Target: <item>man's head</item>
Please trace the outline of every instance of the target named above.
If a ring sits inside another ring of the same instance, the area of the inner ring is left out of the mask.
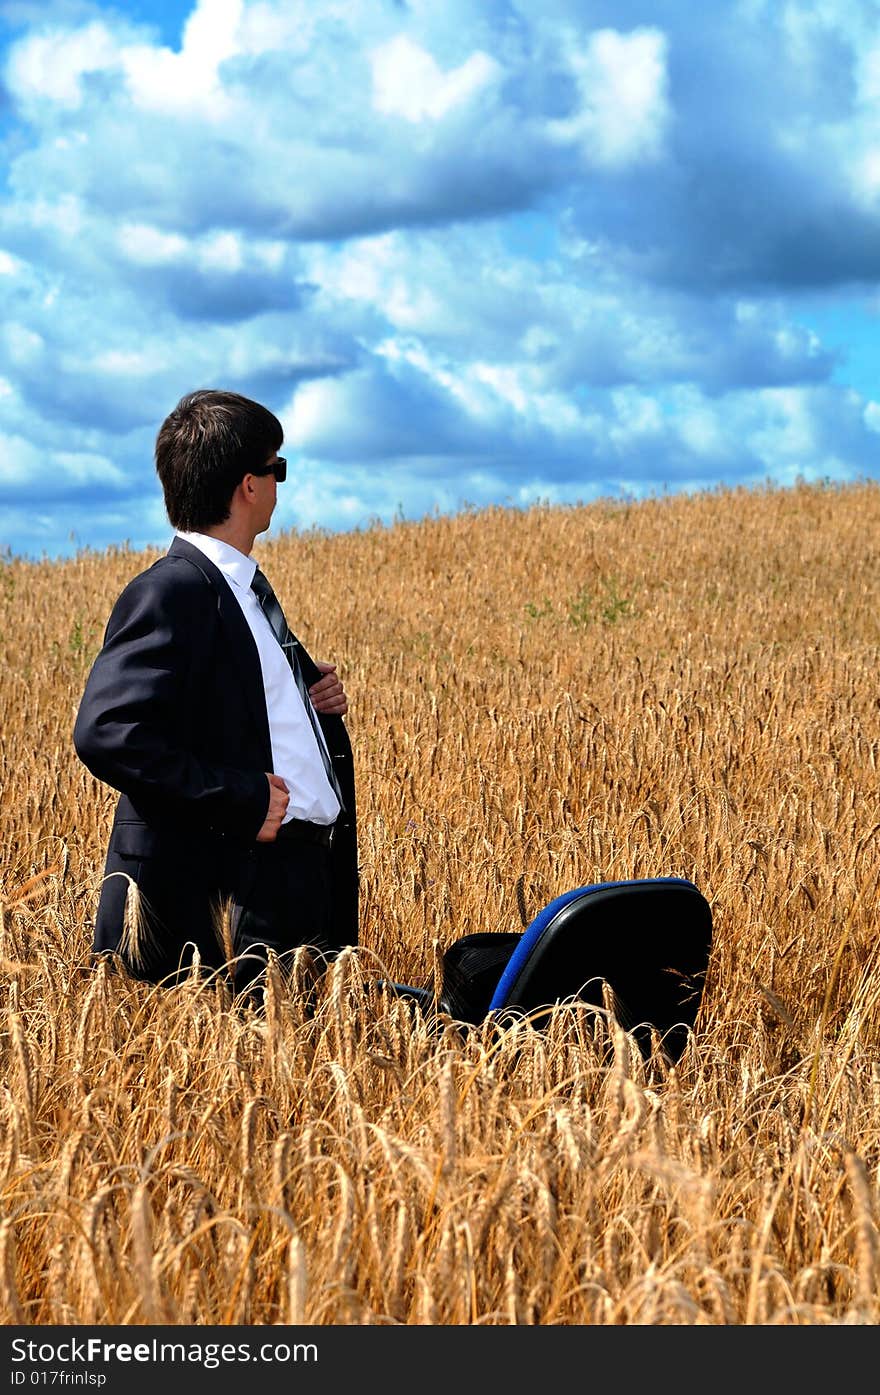
[[[284,441],[281,424],[270,411],[258,403],[236,393],[205,389],[186,394],[164,421],[157,436],[155,452],[156,469],[163,488],[166,510],[171,526],[182,531],[202,532],[227,521],[233,494],[247,473],[263,474],[266,463]]]

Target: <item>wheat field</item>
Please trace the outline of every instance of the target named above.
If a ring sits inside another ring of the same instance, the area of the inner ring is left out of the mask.
[[[880,580],[880,487],[862,483],[734,490],[562,508],[488,509],[336,535],[308,532],[257,543],[256,554],[313,655],[337,660],[346,687],[359,793],[362,936],[318,984],[315,1014],[307,1010],[311,962],[300,952],[290,979],[271,967],[264,1015],[233,1008],[226,984],[193,978],[175,991],[148,986],[89,960],[91,930],[115,795],[77,763],[70,733],[87,672],[118,590],[158,555],[119,548],[58,561],[0,563],[2,862],[0,866],[0,1321],[6,1324],[810,1325],[877,1323],[880,1174],[880,967],[877,956],[880,712],[876,673]],[[643,1057],[614,1020],[574,1002],[559,1005],[545,1029],[431,1022],[377,986],[382,977],[433,987],[445,946],[468,931],[517,930],[551,898],[584,883],[658,875],[691,878],[711,903],[715,938],[697,1029],[677,1065]]]

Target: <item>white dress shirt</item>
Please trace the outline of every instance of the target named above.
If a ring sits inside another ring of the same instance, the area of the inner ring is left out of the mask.
[[[283,823],[295,818],[325,825],[334,823],[340,812],[339,801],[328,780],[313,728],[288,662],[250,585],[257,567],[254,559],[216,537],[178,530],[176,535],[194,546],[220,570],[241,609],[256,643],[262,672],[271,741],[273,771],[283,779],[291,794]]]

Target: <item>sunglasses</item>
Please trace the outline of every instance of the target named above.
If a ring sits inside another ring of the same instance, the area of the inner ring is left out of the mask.
[[[279,457],[268,465],[260,469],[252,469],[249,473],[259,476],[265,476],[274,473],[277,483],[282,483],[286,480],[287,464],[286,458]]]

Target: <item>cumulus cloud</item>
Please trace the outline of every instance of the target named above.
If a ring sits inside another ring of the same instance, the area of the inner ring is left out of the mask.
[[[95,0],[15,0],[2,67],[7,182],[0,210],[0,449],[0,545],[66,547],[79,520],[95,542],[168,536],[151,460],[155,430],[180,395],[196,386],[228,386],[260,398],[280,414],[297,467],[279,505],[277,525],[352,527],[369,518],[486,502],[589,498],[601,493],[809,477],[851,478],[873,470],[880,406],[846,385],[850,362],[815,326],[810,297],[844,296],[867,322],[880,261],[880,50],[872,0],[704,7],[633,0],[547,0],[540,6],[441,0],[197,0],[181,5],[179,33],[146,0],[124,7]]]
[[[501,66],[482,51],[474,52],[456,68],[444,73],[431,54],[404,34],[399,35],[375,49],[370,56],[373,89],[372,102],[376,111],[391,116],[400,116],[411,122],[440,119],[451,110],[464,104],[500,77]]]
[[[564,143],[573,140],[582,145],[586,162],[611,167],[660,156],[670,113],[666,95],[666,38],[657,29],[640,29],[625,35],[613,29],[601,29],[588,36],[585,43],[574,36],[569,38],[565,58],[573,74],[580,102],[574,113],[547,123],[550,134]]]

